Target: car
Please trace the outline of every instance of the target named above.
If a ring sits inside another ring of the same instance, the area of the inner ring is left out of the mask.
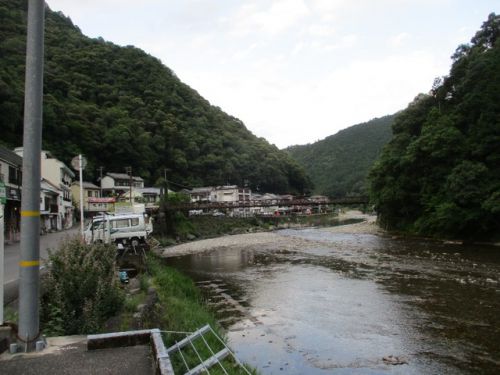
[[[216,211],[217,212],[215,212],[211,215],[214,217],[224,217],[225,215],[224,213]]]

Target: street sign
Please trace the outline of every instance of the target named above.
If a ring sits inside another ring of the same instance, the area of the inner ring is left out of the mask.
[[[80,167],[79,154],[72,159],[71,164],[74,170],[79,171],[80,169]],[[86,168],[87,164],[87,160],[83,155],[81,156],[82,170],[83,170]]]
[[[0,181],[0,204],[6,204],[6,200],[7,196],[6,188],[4,183]]]

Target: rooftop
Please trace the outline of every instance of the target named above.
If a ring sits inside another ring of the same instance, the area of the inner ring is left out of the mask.
[[[5,147],[1,146],[0,147],[0,160],[3,160],[11,164],[17,165],[18,166],[22,166],[23,158],[14,152]]]
[[[84,180],[82,184],[84,189],[95,189],[97,190],[101,188],[99,187],[94,184],[90,182],[86,182]],[[71,184],[74,185],[78,185],[79,187],[79,181],[75,181]]]
[[[106,173],[106,176],[108,176],[114,179],[123,179],[127,180],[131,178],[130,177],[128,174],[124,173],[113,173],[109,172],[111,173]],[[132,176],[132,179],[135,181],[145,181],[140,177],[136,176]]]
[[[203,193],[210,192],[215,189],[213,188],[215,187],[196,187],[198,188],[193,188],[190,192],[191,194],[196,193]]]
[[[143,193],[156,194],[160,194],[161,190],[160,188],[150,187],[147,187],[143,188],[136,188],[135,190],[138,192]]]

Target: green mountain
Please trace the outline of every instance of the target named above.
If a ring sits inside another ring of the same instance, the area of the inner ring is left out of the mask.
[[[265,140],[252,134],[241,121],[212,106],[194,90],[180,81],[172,71],[157,59],[132,46],[120,47],[104,40],[87,38],[65,15],[46,9],[43,132],[43,147],[67,163],[75,154],[82,153],[88,157],[87,179],[94,177],[99,166],[104,166],[106,171],[123,172],[126,166],[132,166],[134,174],[143,176],[150,183],[154,183],[168,168],[168,178],[181,184],[191,186],[247,183],[251,188],[274,192],[302,192],[309,183],[304,171],[287,154]],[[10,147],[19,146],[22,142],[22,130],[27,2],[19,0],[1,0],[0,5],[0,115],[1,143]]]
[[[311,144],[287,147],[286,151],[301,165],[308,171],[315,188],[315,193],[336,197],[355,194],[366,194],[365,182],[369,169],[378,156],[382,148],[391,139],[391,125],[395,115],[390,115],[374,119],[368,122],[352,126],[324,139]]]
[[[453,62],[449,76],[436,80],[430,95],[419,95],[413,103],[396,117],[393,127],[394,137],[386,147],[371,172],[371,184],[372,198],[379,213],[379,220],[387,227],[429,235],[463,238],[500,238],[500,42],[500,17],[492,13],[468,45],[460,45],[452,57]]]

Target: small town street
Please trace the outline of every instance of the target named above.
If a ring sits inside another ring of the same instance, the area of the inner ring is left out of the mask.
[[[20,242],[16,242],[11,244],[5,244],[4,282],[5,292],[5,303],[7,304],[17,297],[19,273],[20,249]],[[65,238],[71,237],[77,235],[80,227],[76,226],[70,229],[58,232],[48,233],[44,235],[40,236],[40,251],[41,269],[45,268],[45,262],[48,257],[48,253],[49,249],[56,249]]]

